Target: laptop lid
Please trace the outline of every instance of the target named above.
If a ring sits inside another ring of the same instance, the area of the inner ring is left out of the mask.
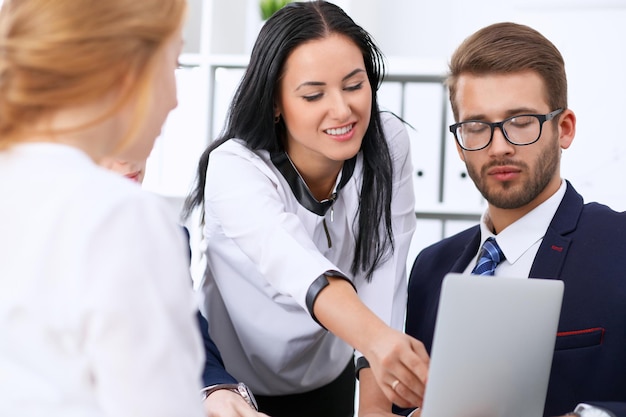
[[[491,277],[450,273],[444,278],[435,328],[429,373],[421,417],[541,417],[543,413],[556,337],[564,286],[561,280]]]

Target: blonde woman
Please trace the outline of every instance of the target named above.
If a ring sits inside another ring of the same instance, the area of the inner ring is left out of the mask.
[[[0,16],[0,246],[0,416],[34,416],[199,417],[203,415],[199,395],[202,348],[194,315],[196,310],[189,285],[184,236],[159,201],[128,181],[95,165],[102,157],[118,155],[133,160],[146,159],[166,117],[177,104],[174,72],[181,47],[181,24],[186,10],[185,0],[62,0],[4,0]]]

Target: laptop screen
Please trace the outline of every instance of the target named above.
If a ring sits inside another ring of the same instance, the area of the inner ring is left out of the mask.
[[[443,282],[431,353],[431,360],[422,413],[422,417],[541,417],[543,413],[561,307],[564,286],[562,281],[543,279],[522,279],[455,274],[448,274]]]

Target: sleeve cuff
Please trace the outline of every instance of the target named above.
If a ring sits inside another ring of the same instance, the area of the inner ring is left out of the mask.
[[[362,356],[357,358],[356,363],[355,370],[355,374],[357,381],[359,378],[359,374],[361,369],[366,368],[370,368],[370,365],[368,361],[365,357]]]
[[[329,285],[328,276],[330,276],[343,279],[347,281],[356,289],[351,281],[342,273],[338,271],[334,270],[329,270],[324,273],[317,278],[310,286],[307,292],[305,300],[307,308],[312,318],[321,326],[325,328],[317,319],[314,314],[313,307],[317,298],[322,290]]]
[[[584,403],[581,403],[576,406],[575,410],[571,414],[575,416],[586,417],[615,417],[614,413],[604,408]]]

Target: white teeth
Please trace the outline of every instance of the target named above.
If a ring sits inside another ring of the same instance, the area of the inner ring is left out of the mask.
[[[353,125],[352,124],[341,128],[333,129],[329,129],[325,130],[326,133],[332,135],[343,135],[349,132],[353,129]]]

